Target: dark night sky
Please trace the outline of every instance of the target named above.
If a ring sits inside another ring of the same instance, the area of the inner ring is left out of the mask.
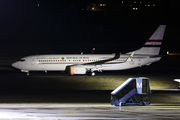
[[[30,54],[59,53],[64,53],[68,49],[70,53],[74,53],[79,52],[84,50],[87,54],[93,46],[98,48],[97,53],[103,53],[108,51],[111,52],[125,52],[130,51],[130,48],[134,48],[142,46],[160,24],[166,24],[167,26],[166,32],[163,43],[165,49],[169,50],[173,49],[178,48],[177,41],[178,41],[179,27],[180,27],[179,23],[180,17],[177,15],[178,11],[176,10],[169,10],[168,3],[167,1],[163,2],[161,0],[161,9],[154,11],[135,12],[129,11],[125,12],[115,11],[109,11],[93,12],[82,10],[81,6],[84,6],[85,1],[81,0],[13,0],[0,0],[0,17],[1,15],[0,24],[0,41],[1,51],[16,54]],[[80,47],[69,47],[75,45]],[[123,49],[128,47],[129,46],[127,50]]]

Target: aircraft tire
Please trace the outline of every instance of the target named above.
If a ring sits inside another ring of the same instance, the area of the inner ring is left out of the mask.
[[[95,76],[95,72],[93,72],[92,71],[91,76]]]

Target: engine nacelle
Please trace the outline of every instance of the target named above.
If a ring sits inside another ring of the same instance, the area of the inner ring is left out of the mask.
[[[86,68],[79,66],[71,66],[69,69],[69,71],[71,75],[78,74],[86,74],[87,71]]]

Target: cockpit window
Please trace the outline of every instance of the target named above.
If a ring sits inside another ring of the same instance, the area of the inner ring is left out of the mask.
[[[25,61],[25,59],[21,59],[18,61],[23,62]]]

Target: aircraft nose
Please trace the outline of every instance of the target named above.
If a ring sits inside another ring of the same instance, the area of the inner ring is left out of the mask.
[[[12,62],[12,67],[17,68],[18,68],[19,64],[18,62],[14,62],[13,64]]]

